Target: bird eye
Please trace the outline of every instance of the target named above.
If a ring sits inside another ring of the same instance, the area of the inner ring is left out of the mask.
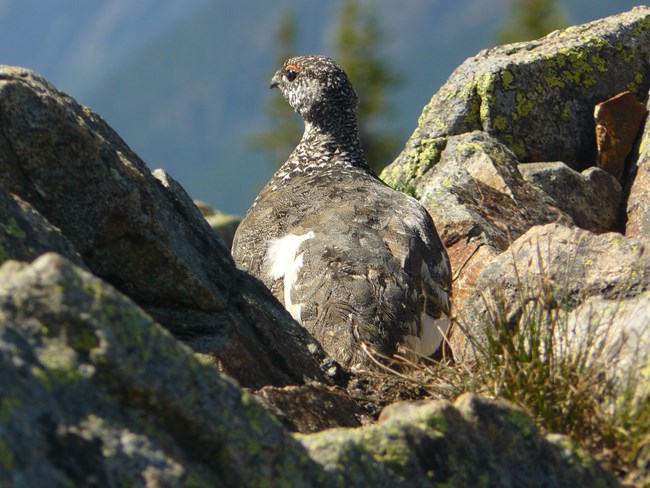
[[[291,82],[295,80],[299,72],[300,72],[300,68],[294,65],[287,65],[285,68],[285,75],[289,82]]]

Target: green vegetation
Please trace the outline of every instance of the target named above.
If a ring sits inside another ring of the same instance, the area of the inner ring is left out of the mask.
[[[475,388],[483,393],[509,400],[521,406],[533,415],[541,429],[546,432],[558,432],[566,435],[586,449],[597,459],[620,476],[633,476],[635,461],[639,454],[650,447],[650,402],[640,402],[635,392],[640,378],[638,372],[630,371],[627,381],[622,382],[611,374],[611,365],[605,352],[606,342],[598,339],[603,332],[597,318],[592,316],[589,328],[583,336],[572,335],[565,304],[557,302],[558,292],[547,279],[536,286],[520,282],[518,301],[522,313],[514,322],[509,318],[503,305],[505,301],[495,289],[489,302],[490,315],[485,340],[474,340],[477,353]]]
[[[537,39],[555,30],[567,27],[568,23],[567,17],[557,0],[508,0],[509,6],[508,10],[511,14],[497,34],[497,41],[501,44]]]

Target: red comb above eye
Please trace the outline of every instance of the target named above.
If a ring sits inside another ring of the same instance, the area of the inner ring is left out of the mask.
[[[291,64],[289,64],[285,66],[285,70],[293,70],[297,72],[300,72],[301,70],[297,65]]]

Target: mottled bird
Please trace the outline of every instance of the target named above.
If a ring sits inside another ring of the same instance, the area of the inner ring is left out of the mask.
[[[291,106],[304,119],[305,131],[297,147],[259,194],[236,231],[233,244],[233,256],[238,266],[252,273],[265,283],[297,321],[309,330],[332,357],[345,366],[353,368],[372,366],[370,355],[391,356],[399,352],[410,357],[429,356],[439,348],[449,325],[451,279],[449,260],[429,214],[416,199],[394,190],[382,182],[368,166],[358,138],[357,117],[358,98],[344,71],[330,58],[322,56],[299,56],[290,59],[272,76],[271,87],[278,88]]]

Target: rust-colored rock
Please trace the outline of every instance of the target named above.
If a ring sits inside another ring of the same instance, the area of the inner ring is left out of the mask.
[[[621,176],[625,168],[625,160],[632,149],[641,124],[646,113],[646,108],[631,91],[625,91],[595,106],[594,113],[596,125],[596,140],[598,152],[598,166],[617,178]]]
[[[484,339],[487,328],[492,326],[491,317],[499,302],[505,318],[514,324],[531,297],[537,296],[542,289],[551,289],[553,302],[570,311],[587,299],[594,296],[621,302],[644,293],[650,288],[650,257],[643,242],[614,232],[597,235],[591,232],[558,224],[549,224],[534,227],[514,242],[509,248],[485,266],[477,278],[472,292],[455,312],[462,326],[473,339],[468,341],[460,337],[453,343],[455,359],[473,361],[475,349],[472,340],[481,343]]]

